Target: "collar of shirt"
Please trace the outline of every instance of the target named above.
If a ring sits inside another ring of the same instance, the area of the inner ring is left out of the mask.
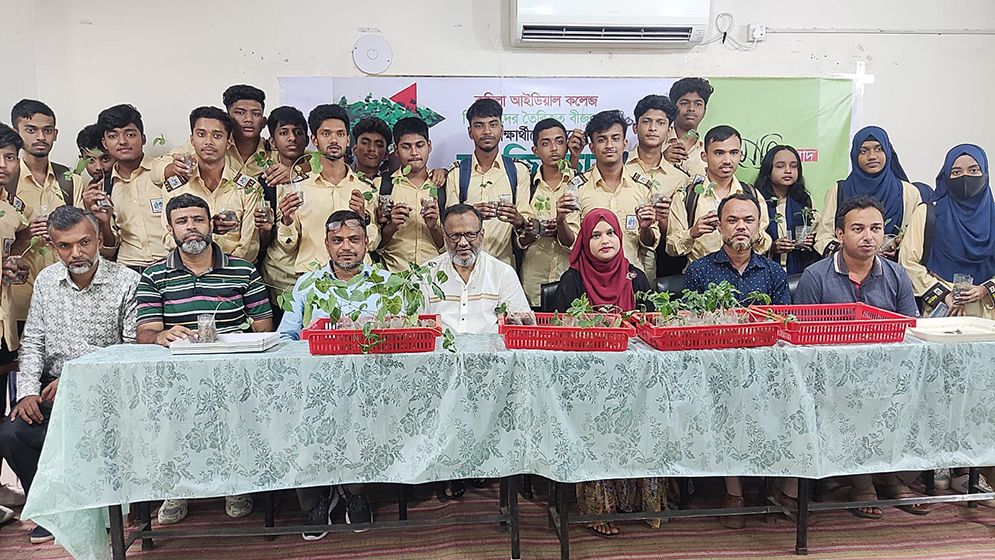
[[[738,273],[738,271],[731,261],[727,253],[723,248],[707,256],[714,264],[723,265]],[[756,268],[764,268],[763,262],[757,253],[751,250],[750,260],[743,272],[744,276],[747,271]]]
[[[626,163],[630,163],[637,164],[644,172],[648,172],[652,170],[656,170],[666,175],[669,171],[667,167],[671,165],[663,157],[661,152],[661,157],[659,161],[655,166],[651,166],[640,158],[638,154],[638,147],[637,150],[633,152],[633,157],[630,157]]]
[[[537,171],[535,176],[534,183],[536,189],[541,189],[555,193],[562,190],[567,181],[563,174],[559,174],[560,180],[555,186],[552,186],[544,180],[541,171]]]
[[[30,170],[27,166],[23,159],[20,159],[20,177],[19,181],[29,181],[40,188],[44,188],[44,186],[51,183],[56,180],[55,174],[52,165],[51,161],[49,161],[46,175],[45,184],[39,185],[35,182],[34,178]]]
[[[834,271],[838,274],[852,279],[846,265],[843,255],[842,249],[835,253],[833,263]],[[870,276],[879,277],[883,274],[883,267],[879,256],[875,255],[873,264],[870,272]]]
[[[239,153],[233,135],[228,144],[227,153],[228,157],[234,158],[235,161],[246,163],[252,160],[253,157],[257,154],[261,154],[265,157],[268,156],[269,151],[265,141],[261,136],[258,142],[256,149],[246,160],[242,160],[240,153]]]
[[[496,157],[491,168],[487,170],[483,170],[478,161],[475,151],[471,155],[472,168],[471,169],[476,172],[482,174],[487,173],[490,169],[494,169],[503,170],[503,162],[500,152]]]
[[[205,273],[209,273],[228,266],[229,258],[221,249],[217,243],[212,242],[211,246],[213,258],[212,265]],[[166,256],[166,268],[173,270],[184,270],[193,274],[182,261],[180,248],[176,248]]]
[[[367,183],[365,181],[361,180],[352,168],[346,165],[347,173],[338,184],[334,184],[327,180],[320,174],[312,174],[315,184],[335,188],[355,182]]]
[[[637,184],[629,177],[628,178],[624,172],[624,166],[621,177],[621,181],[619,185],[614,191],[610,191],[607,187],[598,167],[596,165],[589,171],[588,179],[595,187],[610,193],[612,192],[617,193],[622,190],[628,188],[636,188]]]
[[[730,186],[730,190],[727,196],[731,196],[735,194],[739,194],[744,192],[742,185],[734,175]],[[714,192],[710,195],[704,192],[699,196],[703,197],[710,197],[718,202],[722,201]],[[706,176],[705,178],[705,186],[710,182],[714,182],[712,179]]]
[[[387,178],[381,179],[391,181],[396,178],[400,178],[393,186],[395,187],[403,185],[419,191],[422,187],[417,186],[410,180],[409,176],[403,175],[400,169],[398,169]],[[426,183],[430,183],[430,181],[427,177]]]
[[[221,189],[226,188],[234,189],[238,188],[234,182],[236,172],[230,167],[226,163],[223,169],[221,181],[214,191],[209,190],[201,174],[201,166],[197,165],[187,184],[192,187],[196,186],[205,191],[210,192],[215,192]],[[216,212],[220,209],[212,209]]]
[[[98,253],[96,257],[96,271],[89,285],[85,288],[79,288],[71,276],[68,269],[60,259],[55,266],[59,266],[62,273],[60,276],[60,282],[64,283],[74,290],[80,292],[85,291],[94,285],[106,284],[111,281],[112,271],[110,271],[108,266],[103,265],[103,260]]]
[[[151,157],[144,153],[142,160],[137,168],[132,173],[129,177],[125,178],[119,171],[117,163],[112,167],[112,181],[116,182],[121,181],[127,183],[134,179],[136,175],[140,174],[143,170],[147,172],[152,170],[153,161]]]

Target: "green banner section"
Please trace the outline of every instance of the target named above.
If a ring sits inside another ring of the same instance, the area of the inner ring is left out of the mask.
[[[743,135],[744,160],[736,177],[753,184],[756,180],[762,158],[775,145],[786,144],[797,148],[803,160],[803,176],[816,206],[821,209],[826,190],[848,174],[852,95],[852,81],[838,79],[785,78],[714,78],[710,81],[716,91],[710,100],[705,118],[700,128],[702,135],[712,126],[729,123]]]

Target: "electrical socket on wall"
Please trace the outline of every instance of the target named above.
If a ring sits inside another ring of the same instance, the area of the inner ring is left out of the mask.
[[[752,42],[761,42],[766,40],[767,32],[767,26],[762,24],[748,24],[748,40]]]

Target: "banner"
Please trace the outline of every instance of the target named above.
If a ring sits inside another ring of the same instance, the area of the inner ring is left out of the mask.
[[[594,113],[609,109],[620,109],[631,118],[637,100],[650,93],[667,94],[676,78],[536,78],[416,77],[362,78],[280,77],[281,104],[296,106],[306,113],[318,104],[337,103],[346,107],[353,122],[366,115],[379,116],[391,126],[400,118],[417,115],[429,123],[432,148],[430,167],[449,167],[455,159],[468,158],[474,147],[467,134],[466,110],[477,98],[493,98],[503,106],[504,139],[501,152],[538,166],[538,158],[532,154],[531,130],[539,120],[552,117],[561,121],[568,130],[582,129]],[[753,184],[763,157],[774,145],[789,144],[797,148],[803,160],[804,178],[817,206],[821,206],[825,190],[847,174],[850,124],[853,100],[851,80],[795,78],[718,78],[710,80],[715,90],[699,130],[702,136],[711,127],[722,123],[734,126],[743,136],[743,156],[738,178]],[[594,165],[593,157],[586,148],[580,159],[585,170]],[[636,139],[631,127],[628,131],[629,151],[635,150]]]

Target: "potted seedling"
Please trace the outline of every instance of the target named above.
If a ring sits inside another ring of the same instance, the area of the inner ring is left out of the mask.
[[[802,219],[802,225],[795,226],[795,246],[799,249],[806,249],[806,239],[813,234],[815,221],[817,220],[818,212],[813,208],[804,207],[797,213]]]
[[[36,248],[41,256],[47,256],[49,251],[44,238],[38,235],[32,237],[26,249],[18,255],[9,255],[5,261],[5,265],[13,269],[17,272],[11,277],[3,274],[3,282],[10,285],[15,285],[24,284],[27,280],[29,273],[28,267],[23,264],[23,260],[26,254]],[[27,221],[22,214],[21,219],[23,224],[27,225]]]

